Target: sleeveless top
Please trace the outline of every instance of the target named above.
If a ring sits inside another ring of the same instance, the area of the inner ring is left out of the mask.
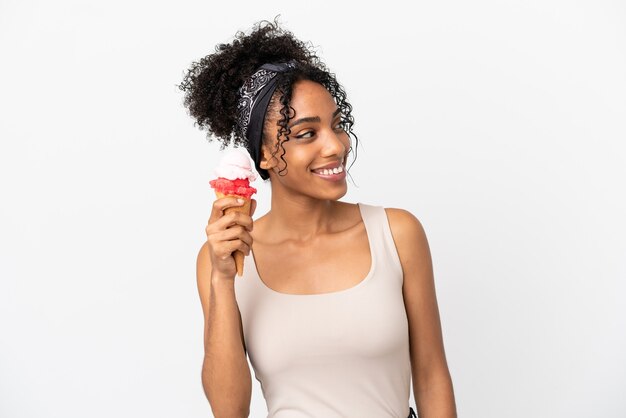
[[[356,285],[345,290],[318,294],[289,294],[277,292],[266,286],[259,276],[252,253],[244,259],[244,274],[235,278],[235,293],[241,316],[246,349],[255,377],[260,383],[268,410],[268,418],[386,418],[406,418],[409,413],[409,396],[411,376],[408,324],[402,291],[403,273],[384,208],[358,203],[368,238],[371,257],[371,268],[366,277]]]

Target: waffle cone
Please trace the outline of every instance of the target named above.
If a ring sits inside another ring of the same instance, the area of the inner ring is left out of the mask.
[[[244,200],[244,204],[241,206],[231,207],[224,209],[224,214],[227,214],[231,212],[239,212],[247,214],[245,215],[250,215],[251,207],[251,199],[246,198],[242,196],[232,195],[226,195],[216,190],[216,195],[218,199],[225,197],[235,197],[240,198]],[[237,249],[233,254],[235,261],[238,276],[243,276],[244,253]]]

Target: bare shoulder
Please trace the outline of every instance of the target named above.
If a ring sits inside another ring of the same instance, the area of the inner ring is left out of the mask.
[[[418,241],[426,239],[424,227],[418,218],[410,212],[404,209],[396,208],[385,208],[386,213],[388,218],[389,224],[394,240],[402,241],[399,244],[415,242],[416,238]]]
[[[396,247],[399,256],[405,273],[414,271],[419,266],[431,265],[431,255],[425,230],[419,219],[408,210],[397,208],[385,208],[387,215],[389,224]]]

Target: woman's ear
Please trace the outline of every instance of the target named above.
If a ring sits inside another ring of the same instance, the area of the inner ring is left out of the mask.
[[[261,160],[259,163],[259,165],[262,169],[269,170],[276,166],[277,158],[271,155],[266,146],[263,143],[262,148],[262,155]]]

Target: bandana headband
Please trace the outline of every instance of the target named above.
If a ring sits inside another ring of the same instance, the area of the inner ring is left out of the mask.
[[[237,108],[237,124],[243,136],[250,142],[252,150],[252,158],[255,163],[257,170],[260,175],[262,170],[259,166],[259,159],[261,147],[263,126],[265,117],[270,100],[276,89],[278,83],[277,74],[291,70],[296,67],[296,61],[292,60],[284,63],[271,63],[263,64],[242,86],[239,90],[239,100]]]

